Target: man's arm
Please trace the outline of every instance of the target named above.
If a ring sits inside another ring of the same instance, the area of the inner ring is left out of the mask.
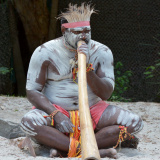
[[[41,92],[46,82],[47,78],[47,71],[49,64],[52,69],[53,73],[56,72],[56,74],[59,74],[56,68],[52,62],[51,60],[47,59],[48,56],[45,57],[45,56],[44,52],[48,52],[47,51],[46,49],[40,50],[40,47],[38,47],[35,52],[34,52],[32,57],[30,63],[27,76],[27,83],[26,87],[27,97],[30,102],[38,109],[42,110],[48,114],[50,115],[52,112],[56,110],[56,109],[44,94]],[[73,126],[73,125],[68,117],[67,117],[60,112],[59,112],[54,116],[56,128],[62,132],[73,132],[72,128]]]
[[[96,72],[88,72],[87,75],[87,81],[89,86],[95,94],[103,100],[108,100],[111,95],[113,91],[114,87],[114,72],[113,61],[113,57],[112,53],[109,48],[104,48],[99,51],[97,61],[98,65],[98,69],[97,67]]]
[[[89,72],[87,75],[87,81],[89,86],[92,90],[94,94],[95,94],[103,100],[105,100],[109,99],[109,98],[111,95],[113,91],[113,87],[110,82],[107,81],[98,77],[96,73],[92,72]]]
[[[45,50],[47,53],[46,49],[42,49],[41,51],[41,47],[38,47],[33,54],[31,58],[29,67],[27,77],[26,91],[28,100],[38,109],[42,110],[48,114],[50,114],[56,109],[45,96],[42,92],[41,94],[41,92],[44,86],[47,79],[47,69],[50,63],[50,62],[47,58],[46,54],[44,54]]]

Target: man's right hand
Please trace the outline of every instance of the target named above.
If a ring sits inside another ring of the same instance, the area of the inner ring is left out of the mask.
[[[72,127],[75,127],[72,123],[69,118],[62,113],[60,112],[59,112],[54,116],[55,124],[55,128],[59,130],[60,132],[64,133],[68,133],[72,132],[73,134],[73,130]]]
[[[78,54],[79,53],[82,53],[86,55],[86,57],[87,57],[89,50],[88,46],[84,41],[77,49]]]

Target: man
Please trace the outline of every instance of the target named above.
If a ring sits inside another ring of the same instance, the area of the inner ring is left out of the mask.
[[[69,133],[73,132],[74,125],[72,123],[69,117],[69,111],[75,111],[79,109],[78,102],[78,91],[77,78],[78,74],[77,61],[77,51],[81,52],[87,56],[87,67],[90,63],[87,72],[88,96],[91,115],[96,138],[101,158],[108,157],[117,158],[117,153],[114,148],[118,145],[120,141],[126,140],[133,137],[129,134],[138,132],[142,129],[143,125],[141,118],[135,114],[115,106],[109,105],[103,100],[107,100],[112,94],[114,87],[114,75],[113,58],[111,50],[106,46],[91,39],[90,17],[94,10],[90,5],[82,3],[83,4],[79,7],[70,4],[66,13],[62,13],[59,18],[62,20],[62,24],[61,28],[63,37],[50,41],[38,47],[33,54],[30,63],[28,71],[26,90],[28,100],[37,108],[32,110],[22,118],[21,125],[22,130],[29,136],[36,140],[40,143],[55,149],[51,156],[56,156],[61,152],[66,153],[69,151],[71,140],[65,133]],[[81,40],[86,41],[77,49],[77,42]]]

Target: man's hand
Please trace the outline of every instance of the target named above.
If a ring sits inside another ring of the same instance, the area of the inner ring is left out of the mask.
[[[77,48],[77,52],[80,53],[78,52],[85,54],[87,57],[88,53],[88,49],[89,51],[88,46],[86,43],[82,43],[82,45],[79,45],[81,46]]]
[[[69,118],[62,113],[60,112],[59,112],[54,116],[55,124],[55,128],[59,130],[60,132],[64,133],[68,133],[72,132],[73,134],[73,130],[72,127],[75,127],[72,123]]]

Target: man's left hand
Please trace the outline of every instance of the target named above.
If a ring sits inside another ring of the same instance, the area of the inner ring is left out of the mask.
[[[79,45],[81,46],[77,48],[77,52],[80,53],[78,52],[85,54],[87,57],[88,53],[88,49],[89,51],[88,46],[86,43],[82,43],[82,45]]]

